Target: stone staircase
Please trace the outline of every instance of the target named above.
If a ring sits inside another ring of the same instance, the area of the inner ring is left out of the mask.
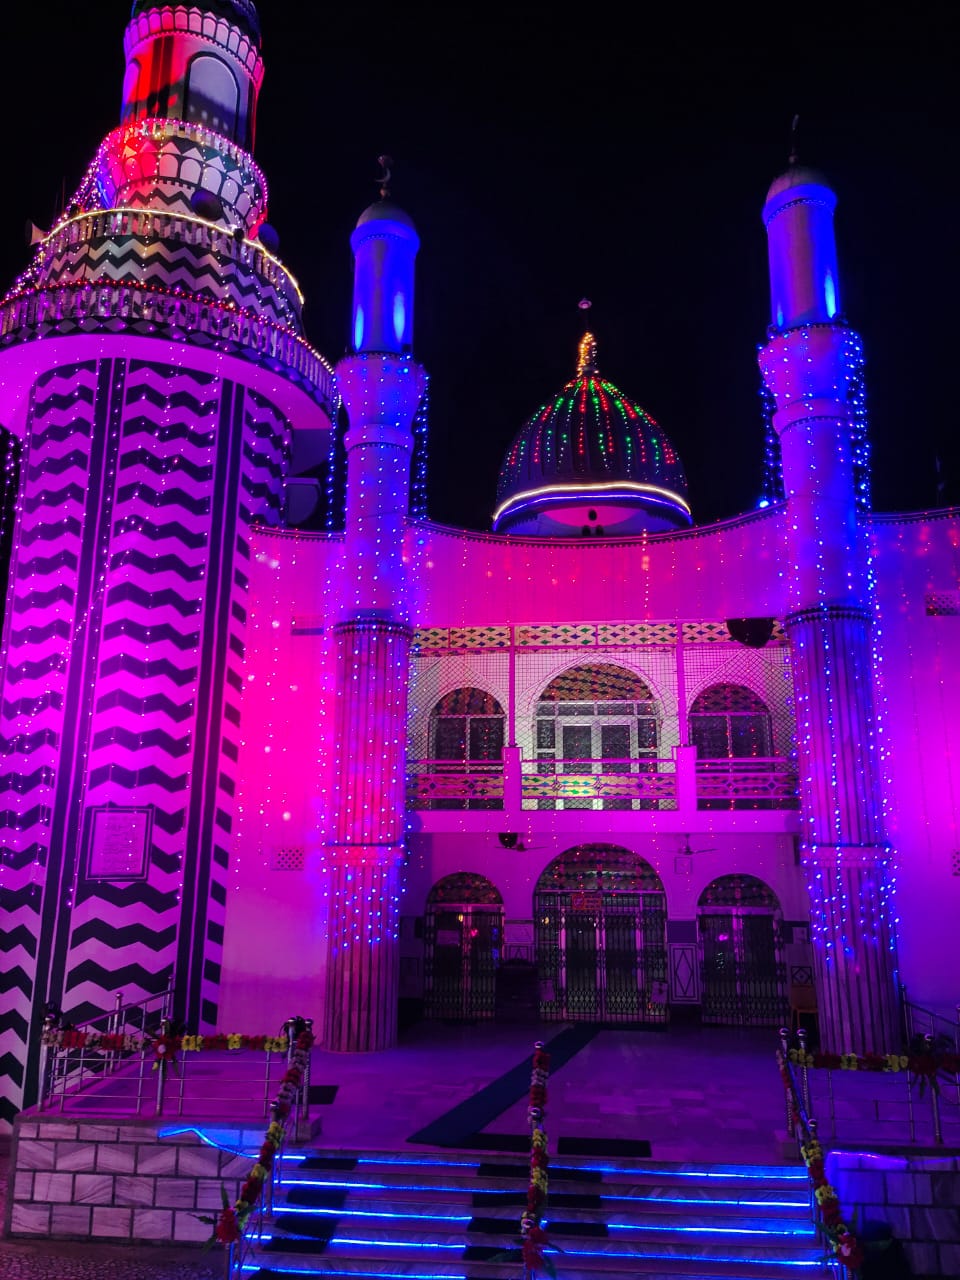
[[[312,1275],[434,1280],[519,1280],[522,1270],[519,1246],[519,1220],[526,1198],[528,1166],[524,1156],[440,1150],[405,1153],[289,1152],[284,1157],[273,1217],[245,1260],[244,1275],[263,1278]],[[666,1280],[667,1276],[703,1280],[768,1280],[831,1276],[811,1224],[806,1173],[802,1167],[640,1163],[626,1159],[551,1157],[546,1227],[553,1248],[547,1252],[560,1280]]]

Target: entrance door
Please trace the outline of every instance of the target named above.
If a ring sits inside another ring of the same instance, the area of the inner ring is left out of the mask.
[[[666,982],[665,913],[663,893],[540,893],[536,901],[536,948],[541,984],[541,1018],[573,1021],[595,1021],[633,1024],[666,1021],[667,1009],[659,994]]]
[[[780,937],[778,919],[771,913],[749,908],[735,908],[731,910],[713,910],[699,914],[699,927],[702,967],[702,1021],[732,1025],[779,1025],[783,1020],[784,998],[784,970],[780,953]]]
[[[493,1019],[495,1013],[496,973],[500,961],[502,932],[502,907],[465,903],[459,904],[429,905],[424,920],[424,982],[425,1016],[453,1020]]]

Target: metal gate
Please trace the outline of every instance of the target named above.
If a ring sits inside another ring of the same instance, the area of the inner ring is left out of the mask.
[[[496,973],[501,957],[503,929],[503,911],[501,906],[471,903],[428,903],[424,920],[424,1013],[427,1018],[470,1021],[493,1018],[495,1013]]]
[[[729,1025],[779,1026],[783,1024],[786,1008],[785,974],[778,915],[761,908],[735,906],[726,908],[712,907],[701,911],[698,917],[698,927],[702,974],[702,1022]]]
[[[666,987],[667,968],[665,895],[660,892],[621,893],[539,892],[535,899],[535,944],[541,992],[540,1014],[545,1020],[596,1021],[626,1024],[661,1023],[667,1020]]]

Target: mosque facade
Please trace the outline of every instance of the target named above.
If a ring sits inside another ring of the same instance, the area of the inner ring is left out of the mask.
[[[101,143],[77,192],[0,304],[0,422],[7,433],[9,571],[2,642],[0,861],[4,984],[0,1034],[4,1124],[35,1099],[41,1025],[51,1008],[74,1024],[172,988],[178,1019],[195,1031],[273,1032],[293,1011],[313,1017],[323,1046],[359,1054],[393,1045],[404,1022],[425,1017],[482,1025],[502,1017],[666,1028],[680,1020],[777,1028],[806,1010],[824,1047],[859,1053],[899,1048],[902,998],[948,1013],[960,994],[960,768],[951,748],[960,707],[960,511],[876,514],[870,504],[863,345],[843,315],[830,184],[797,162],[771,184],[762,212],[769,249],[771,323],[758,357],[770,415],[771,503],[730,520],[698,526],[677,449],[648,413],[604,374],[602,343],[585,331],[563,388],[550,388],[505,455],[488,534],[431,522],[424,505],[427,373],[415,358],[416,227],[385,189],[353,230],[354,290],[348,353],[334,365],[312,348],[302,326],[300,287],[279,256],[251,143],[262,71],[259,19],[249,0],[184,5],[137,0],[126,29],[122,119]],[[338,526],[319,532],[305,517],[324,467],[341,499]]]

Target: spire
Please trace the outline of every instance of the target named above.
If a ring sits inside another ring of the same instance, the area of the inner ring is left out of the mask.
[[[578,349],[577,372],[577,378],[597,374],[597,344],[595,336],[591,332],[586,331],[580,341]]]
[[[790,168],[797,166],[799,162],[798,145],[797,141],[798,135],[799,115],[795,114],[792,119],[790,141],[790,153],[788,159],[788,164]]]

